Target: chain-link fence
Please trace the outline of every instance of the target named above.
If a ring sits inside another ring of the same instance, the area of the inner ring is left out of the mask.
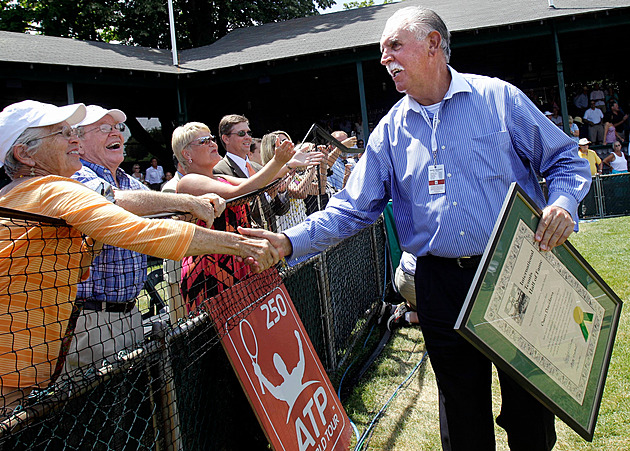
[[[181,262],[163,261],[149,258],[144,288],[130,305],[139,307],[143,315],[142,331],[128,347],[68,369],[72,358],[74,331],[90,303],[84,299],[76,299],[76,285],[95,273],[87,270],[99,249],[91,240],[63,221],[4,209],[0,214],[0,254],[3,267],[0,276],[0,345],[0,377],[3,402],[0,420],[0,450],[35,449],[96,449],[100,450],[141,449],[269,449],[267,441],[220,344],[224,329],[218,328],[213,317],[245,318],[280,282],[285,284],[321,361],[330,373],[338,369],[350,347],[367,323],[369,311],[380,301],[388,281],[383,220],[296,267],[279,266],[256,276],[235,257],[220,255],[188,257]],[[327,187],[309,169],[292,173],[264,190],[230,202],[224,215],[214,221],[214,229],[232,231],[238,226],[260,225],[271,230],[282,230],[303,220],[308,207],[301,194],[314,192],[318,209],[325,205]],[[228,300],[216,295],[230,288],[235,295]],[[111,268],[123,267],[123,261],[109,261]],[[89,351],[99,346],[98,338],[85,349]],[[115,310],[123,320],[132,312]],[[290,185],[301,188],[291,194]]]
[[[599,175],[593,176],[591,187],[588,194],[581,203],[578,209],[578,214],[581,219],[592,219],[626,215],[630,214],[630,173],[619,173],[621,174]]]

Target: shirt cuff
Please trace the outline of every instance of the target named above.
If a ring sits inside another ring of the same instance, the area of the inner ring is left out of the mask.
[[[549,198],[548,205],[558,206],[566,210],[572,217],[575,223],[574,231],[578,232],[578,228],[579,218],[577,212],[578,204],[574,197],[568,195],[561,192],[557,192],[555,193],[550,193]]]
[[[302,260],[299,258],[305,255],[310,251],[310,240],[308,231],[304,223],[301,223],[283,232],[291,242],[292,246],[292,254],[286,259],[288,264],[292,266]]]

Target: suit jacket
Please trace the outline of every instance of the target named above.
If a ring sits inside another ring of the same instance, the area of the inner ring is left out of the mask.
[[[262,195],[250,205],[252,220],[262,226],[266,222],[271,231],[276,232],[277,228],[275,217],[285,215],[290,209],[290,200],[285,193],[279,193],[269,202],[266,195]],[[249,178],[234,161],[227,154],[213,169],[214,175],[227,175],[239,178]],[[251,165],[256,172],[262,169],[261,165],[255,162],[250,161]]]

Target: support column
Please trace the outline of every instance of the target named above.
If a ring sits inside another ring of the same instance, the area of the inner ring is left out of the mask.
[[[181,86],[180,80],[178,78],[177,83],[177,93],[178,111],[178,115],[177,119],[180,126],[188,122],[187,101],[187,93],[186,88]]]
[[[360,102],[361,114],[363,130],[363,136],[366,145],[369,135],[369,125],[367,111],[365,90],[363,72],[362,61],[356,61],[358,83]]]
[[[560,52],[558,36],[557,30],[554,22],[551,23],[554,42],[556,58],[556,66],[561,106],[561,112],[563,120],[563,128],[566,134],[570,135],[568,119],[568,107],[566,95],[563,66]]]
[[[75,102],[74,98],[74,94],[73,83],[72,82],[68,82],[66,83],[67,87],[67,103],[70,104],[74,104]]]

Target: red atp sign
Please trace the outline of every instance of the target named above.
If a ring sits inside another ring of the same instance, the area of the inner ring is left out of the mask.
[[[263,428],[274,450],[301,451],[346,450],[350,447],[351,431],[349,420],[327,376],[290,298],[286,289],[275,271],[243,282],[220,294],[210,302],[218,307],[223,302],[243,304],[240,309],[232,305],[228,312],[210,310],[216,325],[223,337],[222,343]],[[259,293],[267,291],[265,285],[277,287],[261,298]],[[248,295],[244,300],[243,285],[247,285]],[[251,310],[248,314],[242,315],[245,310]]]

